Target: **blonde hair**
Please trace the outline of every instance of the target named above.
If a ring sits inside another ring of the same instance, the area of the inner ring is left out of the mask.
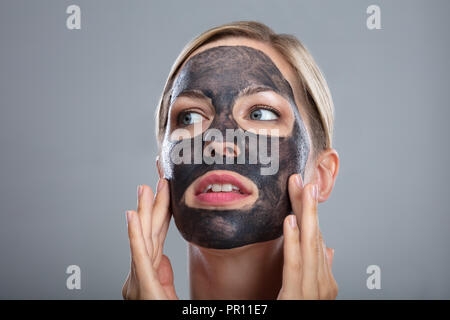
[[[270,45],[280,53],[292,67],[299,78],[306,103],[306,113],[308,114],[311,138],[315,155],[320,151],[332,147],[334,108],[330,91],[324,77],[309,52],[296,37],[288,34],[277,34],[264,24],[254,21],[238,21],[212,28],[206,31],[189,42],[183,49],[172,66],[156,111],[156,133],[159,149],[167,125],[169,108],[172,86],[179,69],[191,54],[200,47],[211,42],[228,37],[242,37],[260,41]]]

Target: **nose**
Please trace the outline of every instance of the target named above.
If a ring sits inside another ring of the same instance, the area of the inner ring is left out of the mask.
[[[209,157],[215,157],[216,155],[228,157],[232,157],[236,158],[238,157],[240,153],[240,149],[239,148],[235,143],[222,141],[210,141],[205,147],[204,152],[204,156]]]

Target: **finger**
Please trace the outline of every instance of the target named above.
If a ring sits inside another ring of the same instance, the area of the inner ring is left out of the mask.
[[[331,248],[328,248],[327,246],[326,251],[327,249],[328,264],[330,268],[331,270],[332,268],[332,267],[334,255],[335,250]]]
[[[128,274],[125,282],[122,288],[122,291],[121,291],[123,299],[126,299],[127,297],[127,295],[129,284],[131,272],[131,269],[129,273],[130,274]]]
[[[302,195],[302,218],[300,224],[300,242],[303,266],[302,281],[304,293],[306,299],[318,299],[319,297],[318,281],[319,259],[320,249],[317,212],[317,199],[318,191],[316,185],[307,184],[303,190]]]
[[[152,211],[152,241],[154,245],[153,252],[153,258],[160,258],[162,252],[163,242],[165,242],[160,239],[164,240],[167,233],[169,223],[170,219],[170,213],[169,209],[170,197],[168,183],[166,179],[160,178],[157,189],[157,193],[155,197],[154,204]]]
[[[161,177],[158,182],[157,192],[155,197],[153,209],[152,220],[152,226],[153,224],[152,233],[155,234],[159,234],[162,230],[163,225],[169,220],[170,216],[169,206],[170,202],[170,193],[167,180]]]
[[[158,245],[162,248],[164,244],[170,224],[171,216],[170,212],[169,211],[167,219],[165,219],[163,225],[162,225],[160,233],[158,237]]]
[[[152,228],[151,224],[152,220],[151,215],[151,210],[153,203],[153,192],[149,186],[145,185],[139,185],[138,188],[138,205],[137,212],[140,219],[141,224],[142,228],[142,231],[147,249],[150,254],[153,250],[153,245],[151,241],[151,228]]]
[[[325,264],[324,269],[325,267],[325,272],[327,276],[327,286],[325,299],[335,299],[337,295],[338,291],[338,287],[336,282],[332,273],[332,261],[334,253],[334,249],[328,248],[326,246],[324,242],[323,245],[323,250],[325,258],[324,257]]]
[[[127,213],[128,231],[132,261],[134,268],[133,268],[143,291],[144,291],[151,296],[156,298],[165,296],[163,288],[159,284],[156,272],[153,268],[145,243],[139,217],[135,211],[129,210]]]
[[[173,270],[170,261],[166,255],[162,255],[161,261],[161,265],[158,271],[160,282],[166,293],[168,297],[168,299],[178,299],[178,298],[175,291],[174,282]]]
[[[164,222],[160,232],[159,236],[157,236],[158,240],[157,241],[157,248],[154,249],[155,254],[154,263],[154,268],[158,268],[159,264],[161,261],[163,251],[164,243],[166,238],[170,223],[171,216],[169,212],[168,218]]]
[[[328,269],[328,259],[326,256],[326,247],[323,241],[322,236],[319,229],[319,262],[318,277],[319,295],[320,299],[330,299],[330,285]]]
[[[303,185],[303,181],[301,175],[297,174],[295,174],[290,176],[288,184],[288,191],[292,209],[294,214],[296,215],[297,223],[301,223],[302,207],[302,199]]]
[[[283,276],[282,285],[284,290],[288,297],[300,299],[301,293],[301,271],[302,265],[301,260],[299,228],[298,228],[296,216],[292,214],[285,218],[283,227],[284,241],[283,247],[284,253]]]
[[[145,242],[144,238],[143,238],[141,225],[139,217],[137,215],[136,211],[130,210],[126,213],[127,217],[128,229],[128,233],[130,245],[132,264],[136,272],[138,277],[145,276],[148,274],[147,270],[153,270],[148,253]]]

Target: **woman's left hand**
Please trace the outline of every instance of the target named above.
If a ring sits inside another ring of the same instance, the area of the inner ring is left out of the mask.
[[[326,247],[319,228],[317,209],[318,197],[318,185],[307,184],[304,188],[302,180],[300,175],[296,174],[290,177],[288,186],[292,209],[294,214],[287,216],[284,222],[284,259],[282,287],[278,295],[278,299],[287,299],[291,300],[306,299],[335,299],[338,292],[338,287],[332,273],[332,263],[334,250]]]

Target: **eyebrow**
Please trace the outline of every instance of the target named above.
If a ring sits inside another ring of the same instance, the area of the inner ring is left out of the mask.
[[[199,90],[194,89],[192,90],[186,90],[180,93],[177,97],[183,97],[201,99],[209,99],[203,92]]]
[[[251,85],[240,91],[237,97],[235,98],[239,98],[244,96],[248,96],[261,92],[265,92],[269,91],[276,92],[272,87],[261,85]],[[209,99],[209,97],[204,94],[201,90],[193,89],[191,90],[186,90],[180,93],[177,97],[184,97],[198,99]]]
[[[269,91],[276,92],[272,87],[261,85],[252,85],[247,87],[239,93],[237,98],[241,98],[240,97],[252,95],[261,92],[265,92]]]

